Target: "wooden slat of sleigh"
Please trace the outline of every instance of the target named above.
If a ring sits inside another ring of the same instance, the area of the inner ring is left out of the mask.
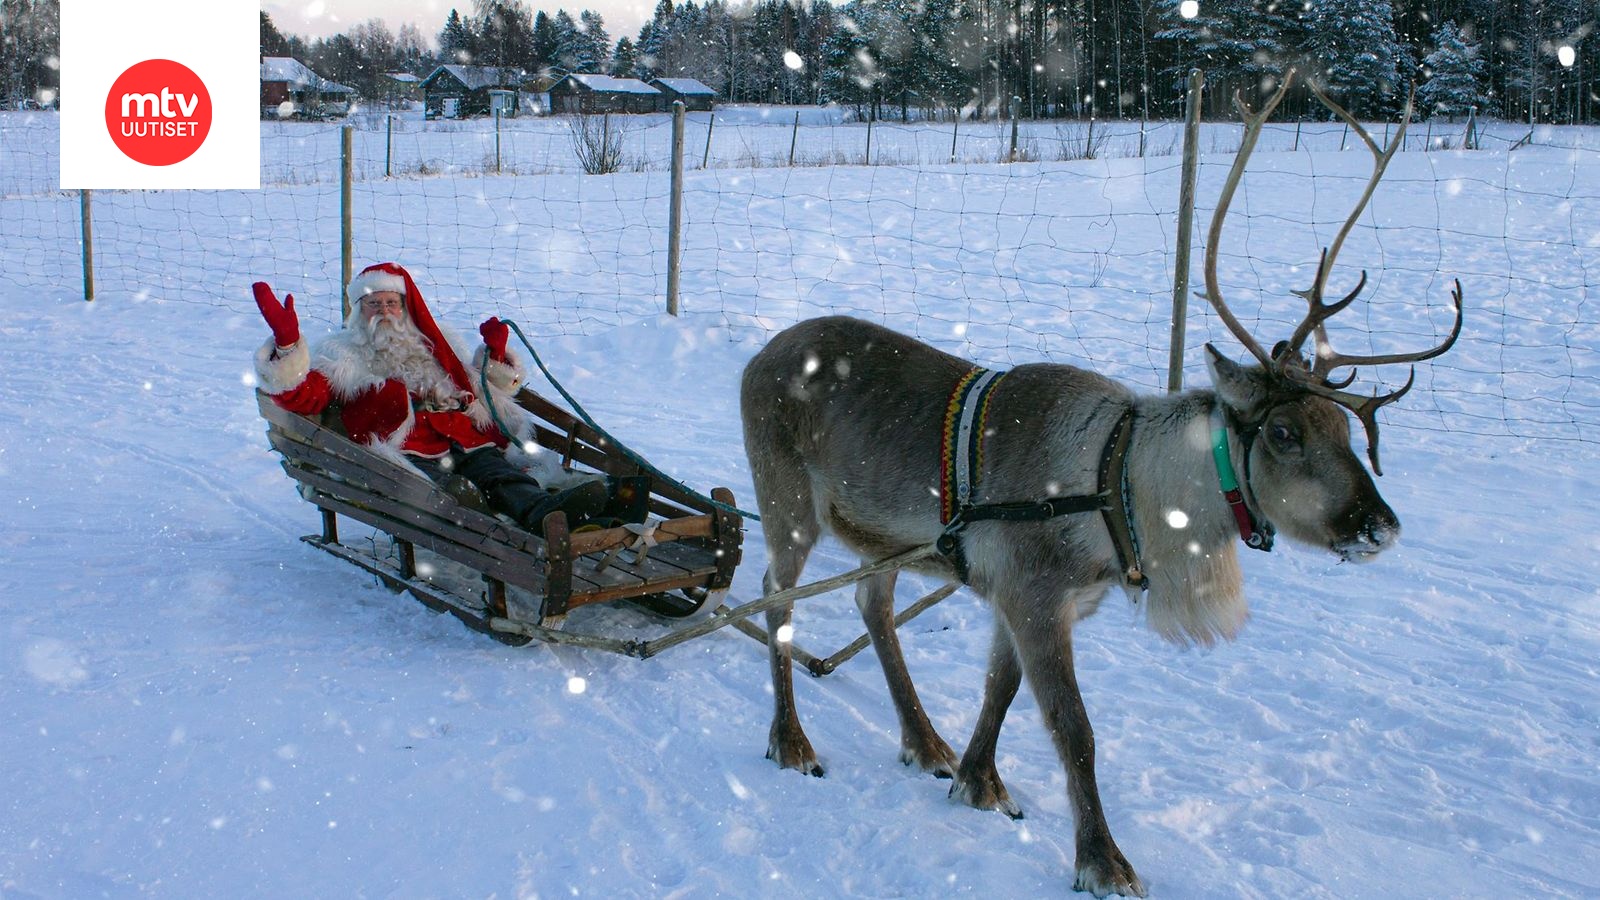
[[[626,458],[618,448],[585,423],[531,391],[524,389],[516,397],[517,404],[555,428],[534,422],[534,438],[540,445],[586,466],[606,474],[623,477],[649,474],[642,466]],[[652,479],[651,511],[667,519],[711,511],[711,507],[703,501],[678,488],[659,479]],[[675,508],[667,502],[679,504],[682,508]]]

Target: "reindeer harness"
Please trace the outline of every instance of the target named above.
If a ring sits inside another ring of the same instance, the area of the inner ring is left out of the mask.
[[[942,437],[940,493],[942,532],[936,543],[937,550],[951,561],[961,582],[968,583],[969,573],[960,533],[974,521],[1040,522],[1068,514],[1101,512],[1118,556],[1126,586],[1143,590],[1149,583],[1139,563],[1139,547],[1132,526],[1131,501],[1125,461],[1132,431],[1133,410],[1130,406],[1117,421],[1102,451],[1096,493],[1005,503],[975,504],[970,501],[980,474],[990,396],[1005,374],[975,367],[958,381],[947,403]]]

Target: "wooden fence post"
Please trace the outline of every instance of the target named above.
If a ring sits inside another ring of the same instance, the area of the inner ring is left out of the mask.
[[[1185,340],[1193,218],[1196,188],[1200,130],[1201,95],[1204,82],[1203,72],[1195,68],[1190,74],[1187,98],[1187,114],[1180,190],[1171,333],[1169,344],[1168,391],[1174,393],[1182,390],[1182,370]]]
[[[800,112],[797,110],[794,117],[794,122],[791,139],[791,144],[788,163],[791,168],[794,164],[794,162],[800,116]]]
[[[497,175],[502,173],[501,138],[501,127],[502,111],[498,106],[495,110],[495,171]]]
[[[701,168],[705,169],[708,165],[715,119],[713,113],[708,120],[708,127],[705,148]],[[675,101],[675,103],[681,103],[681,101]],[[675,116],[677,114],[675,106]]]
[[[955,112],[953,118],[952,140],[950,158],[950,163],[955,163],[957,156],[957,145],[959,129],[959,122],[961,113],[959,107]]]
[[[353,277],[353,240],[352,231],[353,201],[352,197],[353,181],[353,139],[354,125],[344,125],[341,130],[341,278],[337,294],[341,299],[341,323],[349,318],[350,304],[345,289]]]
[[[679,313],[679,289],[682,221],[683,165],[685,134],[685,106],[681,100],[673,102],[672,111],[673,119],[670,199],[669,204],[669,228],[667,284],[667,312],[676,317]]]
[[[1017,162],[1018,142],[1018,134],[1021,100],[1019,96],[1013,96],[1010,103],[1011,129],[1008,162]]]
[[[391,114],[386,116],[386,148],[385,171],[385,177],[388,178],[392,177],[392,138],[393,122],[394,116]]]
[[[84,301],[93,301],[95,297],[93,265],[93,254],[91,192],[87,189],[80,190],[80,204],[82,252],[83,279]]]

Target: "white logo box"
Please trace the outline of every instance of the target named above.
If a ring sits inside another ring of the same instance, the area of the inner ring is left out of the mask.
[[[259,3],[236,0],[61,0],[61,55],[60,186],[65,189],[258,189],[260,185],[260,94]],[[171,59],[193,70],[204,83],[212,100],[213,118],[206,140],[192,156],[170,166],[149,166],[130,159],[114,143],[106,125],[105,104],[113,82],[133,64],[149,59]]]

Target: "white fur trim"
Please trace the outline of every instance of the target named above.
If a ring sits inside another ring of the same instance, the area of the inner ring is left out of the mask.
[[[506,362],[489,359],[486,374],[491,387],[508,394],[514,394],[522,383],[524,376],[514,357],[508,352]],[[478,388],[477,382],[484,363],[484,358],[488,351],[486,346],[480,344],[472,358],[469,373],[473,376],[474,387]]]
[[[255,356],[256,372],[261,389],[269,394],[277,394],[294,389],[302,383],[311,370],[310,355],[306,342],[303,338],[298,341],[283,354],[279,355],[274,339],[270,338],[257,350]]]
[[[400,276],[381,270],[373,270],[360,273],[353,277],[347,288],[347,296],[352,305],[358,304],[367,294],[383,291],[393,291],[404,296],[406,292],[405,280]]]
[[[489,401],[502,422],[516,434],[508,435],[514,442],[524,440],[531,432],[531,416],[514,402],[514,395],[523,378],[522,370],[516,366],[515,358],[507,354],[512,361],[510,366],[491,360],[487,371],[489,386]],[[440,331],[459,359],[471,363],[465,363],[472,391],[481,401],[483,393],[481,364],[486,348],[479,342],[474,352],[469,353],[461,335],[441,324]],[[468,411],[479,425],[494,424],[486,407]]]

